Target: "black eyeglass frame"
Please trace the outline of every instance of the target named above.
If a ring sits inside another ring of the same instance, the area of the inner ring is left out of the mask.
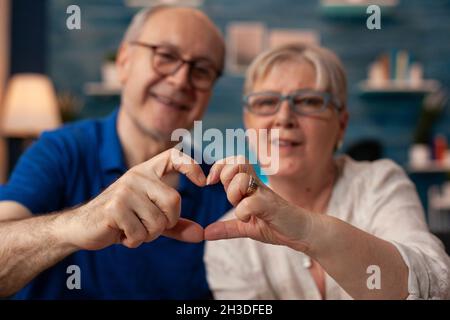
[[[181,68],[183,64],[187,64],[189,67],[189,81],[192,86],[199,90],[210,90],[213,86],[217,79],[222,76],[222,71],[215,68],[210,69],[216,73],[215,78],[211,82],[211,84],[207,87],[199,87],[193,83],[192,79],[192,75],[191,71],[195,65],[200,60],[191,60],[183,59],[177,52],[173,52],[173,55],[177,58],[179,65],[170,73],[163,73],[154,66],[154,61],[155,53],[157,49],[166,47],[167,46],[146,43],[139,41],[131,41],[130,44],[150,49],[152,52],[151,63],[152,61],[152,66],[157,73],[161,76],[166,76],[174,74]]]

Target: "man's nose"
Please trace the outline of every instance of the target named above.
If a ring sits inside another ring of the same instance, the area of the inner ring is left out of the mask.
[[[280,107],[278,111],[275,115],[275,121],[274,123],[275,127],[286,128],[294,128],[297,126],[296,115],[293,111],[290,105],[290,101],[286,100],[284,100],[283,102],[282,100]]]
[[[178,89],[184,89],[191,86],[189,76],[190,71],[190,67],[187,63],[183,63],[176,71],[171,74],[167,76],[167,81],[171,84]]]

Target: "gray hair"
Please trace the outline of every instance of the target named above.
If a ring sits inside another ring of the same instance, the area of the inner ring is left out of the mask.
[[[147,8],[141,9],[133,18],[126,31],[122,40],[123,44],[124,43],[130,42],[138,40],[140,34],[145,24],[149,19],[152,16],[157,13],[166,9],[174,8],[177,6],[171,5],[166,5],[162,4]],[[216,30],[221,43],[220,42],[222,53],[221,61],[219,67],[221,72],[224,67],[225,43],[224,45],[223,37],[219,29],[210,21],[212,25]]]
[[[137,40],[141,32],[143,27],[150,17],[156,13],[170,7],[167,5],[160,5],[156,6],[142,9],[137,13],[135,14],[124,35],[122,42],[129,42]]]
[[[325,48],[313,45],[299,43],[285,45],[270,49],[262,53],[255,58],[247,70],[244,88],[244,94],[250,93],[257,81],[264,79],[274,66],[289,61],[308,62],[315,68],[316,76],[316,89],[327,91],[345,108],[347,103],[347,80],[345,70],[341,61],[333,52]]]

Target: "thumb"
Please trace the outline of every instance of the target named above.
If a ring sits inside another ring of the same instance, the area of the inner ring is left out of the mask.
[[[202,226],[195,222],[184,218],[180,218],[177,223],[173,228],[165,230],[162,235],[181,241],[192,243],[196,243],[200,242],[204,240],[204,231]]]
[[[249,237],[256,236],[256,233],[252,230],[252,226],[249,224],[236,219],[215,222],[207,226],[204,232],[204,236],[205,240],[216,240],[238,238]]]

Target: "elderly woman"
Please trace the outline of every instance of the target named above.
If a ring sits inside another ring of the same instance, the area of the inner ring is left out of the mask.
[[[269,183],[266,187],[256,177],[250,165],[221,161],[212,166],[207,183],[212,184],[221,181],[234,208],[223,220],[206,227],[205,236],[208,241],[205,254],[209,282],[215,297],[221,299],[378,299],[450,298],[450,260],[439,241],[427,229],[422,208],[414,187],[401,168],[391,161],[357,162],[346,156],[334,158],[334,153],[342,142],[348,120],[346,104],[346,77],[342,64],[334,54],[323,48],[304,45],[288,45],[260,54],[248,69],[245,86],[244,122],[247,129],[268,130],[279,129],[279,142],[269,140],[268,145],[279,147],[279,167],[276,173],[268,177]]]

